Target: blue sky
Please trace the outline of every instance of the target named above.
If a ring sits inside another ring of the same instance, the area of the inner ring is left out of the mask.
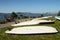
[[[56,12],[60,10],[60,0],[0,0],[0,12],[6,12],[4,13],[14,12],[12,11],[17,12],[35,12],[33,13],[38,12]]]

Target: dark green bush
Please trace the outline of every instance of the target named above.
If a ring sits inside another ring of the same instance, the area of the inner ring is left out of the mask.
[[[5,20],[0,20],[0,24],[4,24],[5,22]]]

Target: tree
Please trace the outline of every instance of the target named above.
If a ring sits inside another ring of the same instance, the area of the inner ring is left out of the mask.
[[[41,17],[43,17],[43,14],[41,14]]]
[[[11,19],[13,19],[17,18],[17,14],[14,12],[12,12],[11,17]]]
[[[60,10],[57,15],[58,16],[60,16]]]

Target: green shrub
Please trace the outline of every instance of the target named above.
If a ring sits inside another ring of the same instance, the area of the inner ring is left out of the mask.
[[[0,24],[1,24],[5,23],[5,20],[0,20]]]

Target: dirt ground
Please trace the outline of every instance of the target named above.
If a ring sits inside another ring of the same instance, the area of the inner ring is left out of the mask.
[[[12,26],[10,25],[15,24],[15,22],[7,22],[9,23],[1,24],[0,23],[0,28],[7,27],[8,26]],[[21,22],[22,22],[30,20],[31,19],[21,19],[19,20],[15,20],[18,22],[16,23]]]

